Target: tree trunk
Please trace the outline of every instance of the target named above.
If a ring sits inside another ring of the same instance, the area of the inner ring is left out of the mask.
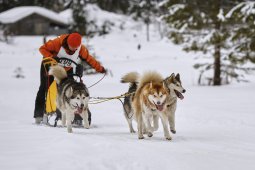
[[[158,28],[159,34],[161,39],[163,39],[163,34],[161,26],[161,22],[158,22]]]
[[[147,41],[150,41],[149,36],[149,23],[147,23],[146,26],[147,37]]]
[[[221,40],[220,35],[216,35],[217,37],[217,41],[215,43],[214,50],[215,48],[214,59],[214,71],[213,84],[214,86],[219,85],[221,85]],[[215,29],[219,34],[221,31],[221,21],[216,17],[215,17]],[[216,8],[215,8],[217,12],[216,11],[216,16],[217,16],[218,12],[219,13],[221,5],[221,0],[219,0],[215,2]]]
[[[213,85],[217,86],[215,85],[221,85],[221,60],[220,60],[221,58],[220,45],[216,44],[218,45],[215,45],[214,63],[214,70]]]

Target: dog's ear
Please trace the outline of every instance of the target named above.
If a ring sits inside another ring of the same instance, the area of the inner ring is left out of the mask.
[[[175,76],[175,74],[173,72],[169,78],[169,82],[174,82]]]
[[[73,88],[71,87],[67,89],[65,94],[67,98],[71,98],[71,97],[73,93]]]
[[[177,75],[175,77],[176,80],[179,81],[180,81],[180,76],[178,72]]]
[[[164,81],[162,81],[163,89],[166,89],[166,86]]]

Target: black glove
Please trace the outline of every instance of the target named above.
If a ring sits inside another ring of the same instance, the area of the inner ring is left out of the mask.
[[[75,73],[80,77],[84,76],[83,75],[83,71],[84,69],[82,64],[77,64]]]
[[[55,61],[59,63],[59,57],[55,56],[51,58],[55,59],[53,60],[57,60]]]
[[[103,67],[102,71],[100,72],[103,73],[107,74],[108,72],[108,70]]]

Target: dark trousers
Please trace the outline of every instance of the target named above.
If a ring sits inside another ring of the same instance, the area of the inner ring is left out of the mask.
[[[51,84],[53,82],[54,78],[53,76],[48,76],[47,73],[49,68],[48,67],[44,67],[43,63],[41,64],[40,75],[40,83],[39,90],[38,90],[35,102],[34,117],[35,118],[39,117],[43,117],[44,113],[45,113],[46,101],[46,96],[48,88]],[[80,115],[76,114],[75,116],[75,120],[82,120],[82,118]],[[57,116],[61,116],[61,112],[57,109],[56,114],[57,112]],[[91,121],[91,113],[89,110],[89,117],[88,119],[90,123]],[[67,74],[71,74],[74,72],[71,70],[67,72],[69,73]]]
[[[54,80],[53,76],[47,76],[48,68],[44,67],[43,63],[41,64],[40,75],[40,83],[39,90],[38,90],[35,102],[34,117],[34,118],[39,117],[43,117],[43,115],[45,112],[45,108],[46,96],[47,90],[50,85],[53,81]]]

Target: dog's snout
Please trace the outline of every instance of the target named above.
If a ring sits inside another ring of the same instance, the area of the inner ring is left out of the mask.
[[[160,101],[159,102],[158,100],[157,105],[160,105]]]
[[[81,108],[85,107],[84,106],[84,104],[81,104]]]
[[[183,92],[184,93],[187,91],[184,89]]]

